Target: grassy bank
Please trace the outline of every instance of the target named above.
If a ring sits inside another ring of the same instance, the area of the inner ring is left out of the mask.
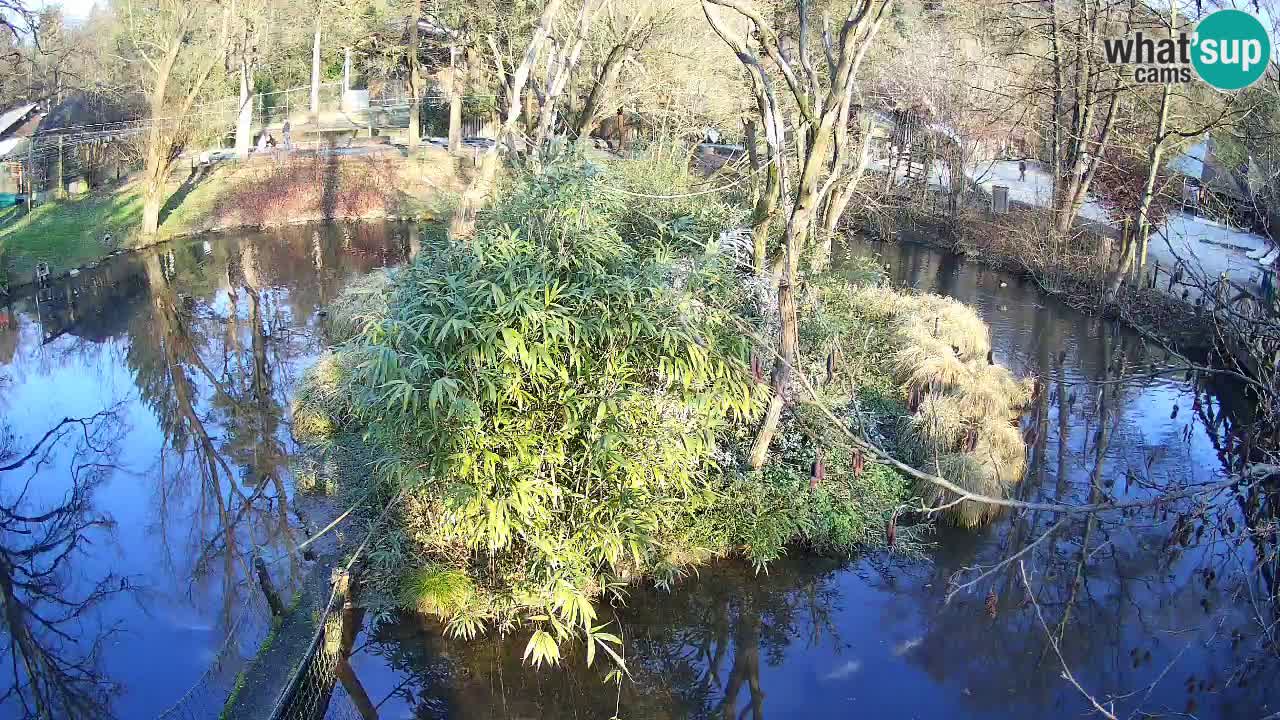
[[[885,288],[876,267],[808,278],[801,312],[802,370],[819,388],[815,401],[800,395],[790,404],[769,462],[756,472],[742,466],[769,390],[765,374],[778,321],[767,279],[745,276],[712,242],[721,229],[741,224],[746,211],[710,199],[646,200],[645,196],[676,195],[691,182],[677,163],[652,161],[566,166],[510,181],[468,245],[429,242],[412,266],[357,283],[329,312],[336,348],[308,372],[294,406],[294,433],[316,450],[309,486],[396,504],[391,525],[370,555],[370,596],[386,606],[406,607],[441,617],[454,634],[470,637],[487,628],[530,631],[527,657],[536,663],[557,661],[560,643],[573,637],[608,653],[616,641],[596,612],[598,603],[622,601],[630,584],[643,581],[671,588],[693,567],[734,553],[763,567],[791,547],[835,555],[883,547],[918,548],[924,523],[897,525],[894,519],[923,502],[948,500],[865,458],[842,439],[845,429],[873,437],[917,463],[953,467],[958,480],[986,492],[1002,492],[1020,479],[1023,447],[1015,426],[1027,389],[987,358],[986,328],[970,309],[938,297],[901,295]],[[980,510],[960,505],[950,516],[967,526],[987,519]]]
[[[172,180],[157,235],[141,235],[142,199],[139,184],[132,182],[41,205],[29,214],[20,209],[7,210],[8,216],[0,216],[0,285],[30,282],[37,263],[46,262],[55,274],[96,261],[117,249],[131,249],[192,234],[249,227],[254,228],[331,219],[372,219],[392,216],[443,217],[461,185],[452,160],[441,150],[428,150],[414,158],[402,158],[391,152],[375,157],[328,158],[300,157],[224,164]]]

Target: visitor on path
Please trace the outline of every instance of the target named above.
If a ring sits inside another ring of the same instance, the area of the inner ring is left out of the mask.
[[[284,148],[287,152],[292,150],[291,135],[291,126],[290,122],[287,118],[282,126],[283,144]]]
[[[267,133],[263,132],[259,137],[257,144],[256,149],[258,153],[264,152],[267,148]]]
[[[1025,160],[1019,160],[1019,174],[1020,172],[1019,181],[1022,182],[1026,182],[1026,172],[1027,166]]]

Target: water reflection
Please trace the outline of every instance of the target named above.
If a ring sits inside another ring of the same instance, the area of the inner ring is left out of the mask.
[[[0,583],[15,663],[0,663],[0,680],[15,688],[0,695],[0,716],[153,718],[197,683],[231,684],[237,665],[254,653],[269,620],[250,566],[255,556],[267,561],[276,587],[288,598],[313,564],[296,552],[308,514],[291,491],[288,399],[298,377],[326,344],[318,311],[353,276],[403,259],[412,233],[405,227],[369,225],[288,229],[259,235],[164,246],[152,252],[124,256],[21,296],[0,311],[0,409],[13,449],[30,446],[64,417],[90,417],[109,407],[117,436],[109,447],[87,432],[75,445],[69,436],[17,470],[0,474],[0,497],[24,525],[0,527]],[[22,555],[35,537],[57,536],[66,553],[47,585],[33,585],[22,573],[41,573],[41,559]],[[74,629],[60,629],[55,619],[74,616]]]
[[[103,644],[117,628],[94,623],[93,614],[108,596],[129,591],[128,577],[83,566],[92,536],[110,532],[113,522],[94,508],[94,496],[112,468],[120,437],[119,415],[111,409],[87,418],[65,419],[45,432],[28,448],[18,446],[10,428],[0,425],[0,627],[0,647],[14,673],[0,699],[27,718],[103,718],[114,687],[100,667]],[[35,499],[31,486],[45,469],[55,469],[69,477],[70,487],[62,498],[45,502]]]
[[[705,569],[669,594],[638,589],[616,614],[626,633],[626,653],[633,678],[615,686],[571,657],[560,672],[535,671],[520,664],[524,638],[489,638],[467,643],[441,638],[437,629],[414,618],[375,627],[371,644],[351,662],[384,717],[612,717],[824,717],[856,713],[874,717],[1079,717],[1089,711],[1088,700],[1062,678],[1064,663],[1087,691],[1113,706],[1117,716],[1260,717],[1274,710],[1280,694],[1274,679],[1278,647],[1270,638],[1277,610],[1264,600],[1275,591],[1275,493],[1256,490],[1240,497],[1225,493],[1147,506],[1126,514],[1067,519],[1034,510],[1009,513],[983,532],[939,530],[927,562],[867,557],[847,567],[798,553],[759,576],[734,563]],[[1185,377],[1166,352],[1112,322],[1075,313],[1007,274],[965,263],[919,245],[847,246],[843,253],[878,256],[896,283],[951,295],[975,306],[990,325],[997,360],[1038,381],[1041,390],[1026,417],[1030,469],[1017,492],[1024,501],[1090,502],[1143,499],[1219,481],[1253,451],[1243,438],[1264,433],[1229,386],[1214,378]]]

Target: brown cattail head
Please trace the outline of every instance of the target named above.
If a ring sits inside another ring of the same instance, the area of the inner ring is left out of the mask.
[[[757,354],[753,351],[751,355],[751,370],[753,377],[757,383],[763,383],[763,374],[760,360]]]
[[[829,353],[826,359],[826,373],[827,371],[826,383],[831,383],[834,379],[836,360],[836,352],[833,348]]]
[[[887,544],[889,548],[893,548],[896,541],[896,524],[897,512],[895,511],[891,516],[887,524],[886,535]]]
[[[853,466],[853,470],[855,478],[859,478],[862,474],[864,469],[864,457],[863,452],[860,448],[855,450]]]

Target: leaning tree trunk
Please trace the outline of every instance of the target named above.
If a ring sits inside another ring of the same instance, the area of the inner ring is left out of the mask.
[[[600,74],[595,81],[573,128],[573,136],[580,139],[589,137],[600,119],[599,115],[607,92],[616,83],[629,49],[625,43],[619,43],[612,48],[606,59]]]
[[[842,187],[838,187],[831,195],[825,210],[822,223],[823,230],[828,238],[835,233],[839,222],[852,198],[855,194],[869,164],[869,151],[871,139],[871,124],[869,120],[863,131],[860,143],[858,147],[858,157],[855,165]]]
[[[1113,125],[1119,94],[1119,80],[1112,92],[1105,118],[1093,152],[1086,152],[1087,144],[1081,142],[1076,149],[1075,160],[1071,165],[1070,176],[1055,223],[1055,231],[1061,236],[1069,232],[1086,198],[1100,162],[1101,155],[1105,152]],[[1086,117],[1092,113],[1091,107],[1085,111]],[[1086,121],[1082,125],[1087,128],[1092,124]]]

